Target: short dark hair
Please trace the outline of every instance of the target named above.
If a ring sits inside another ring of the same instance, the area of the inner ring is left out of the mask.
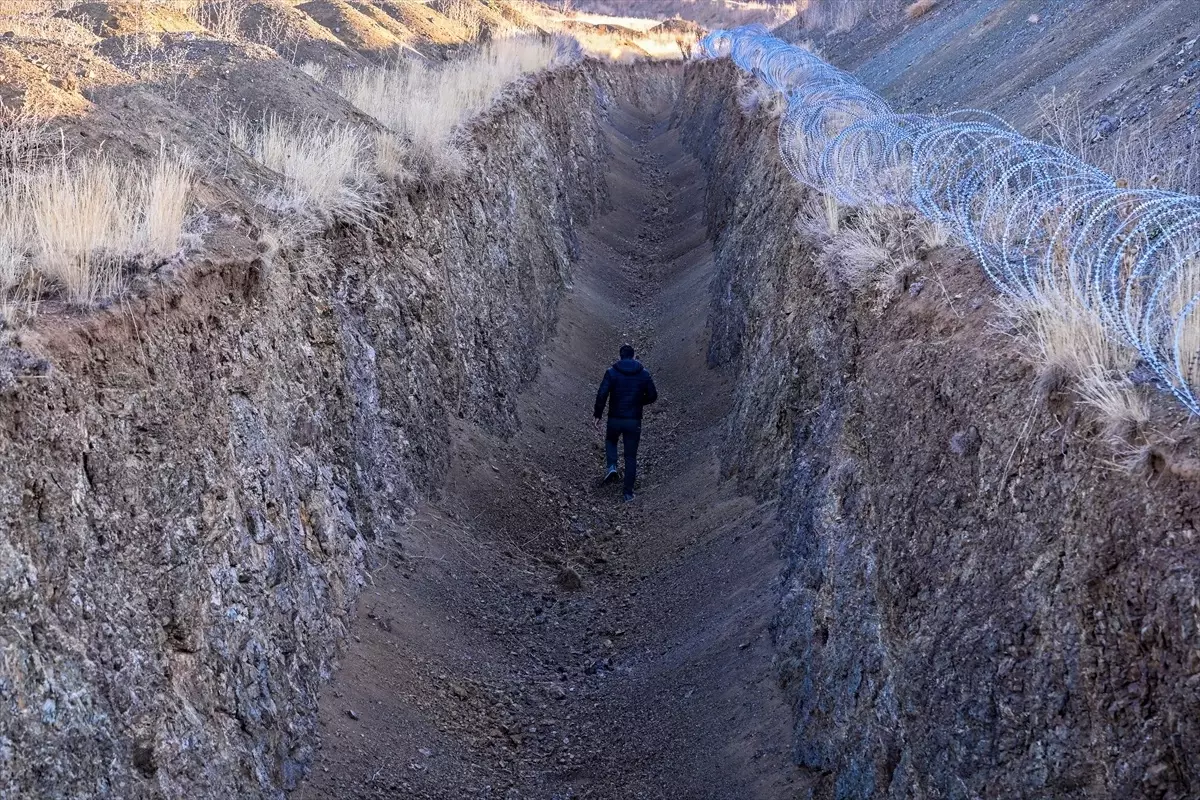
[[[630,344],[626,344],[621,346],[619,353],[622,359],[632,359],[635,355],[635,350]]]

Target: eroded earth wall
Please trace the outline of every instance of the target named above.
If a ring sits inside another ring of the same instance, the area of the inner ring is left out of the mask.
[[[727,62],[691,66],[677,123],[709,174],[707,218],[716,242],[710,361],[737,365],[738,401],[727,433],[725,470],[762,495],[781,493],[789,574],[775,630],[784,683],[796,715],[794,756],[814,778],[816,798],[1195,797],[1200,788],[1200,638],[1196,578],[1200,573],[1200,498],[1194,461],[1156,462],[1148,479],[1111,468],[1112,453],[1096,441],[1087,410],[1060,398],[1045,405],[1034,400],[1032,372],[998,328],[991,292],[975,265],[909,290],[882,310],[821,277],[814,246],[795,224],[806,198],[779,161],[774,119],[739,105],[738,75]]]
[[[436,185],[406,185],[368,227],[338,227],[303,250],[243,263],[205,263],[150,298],[81,319],[44,318],[5,353],[0,404],[0,797],[271,797],[296,784],[310,758],[317,690],[346,634],[348,610],[374,559],[387,556],[419,497],[437,492],[448,463],[449,427],[459,418],[502,433],[514,427],[514,394],[536,374],[538,348],[554,324],[556,303],[568,280],[577,227],[606,204],[605,145],[599,127],[612,84],[599,67],[587,64],[550,73],[511,91],[468,132],[469,171]]]

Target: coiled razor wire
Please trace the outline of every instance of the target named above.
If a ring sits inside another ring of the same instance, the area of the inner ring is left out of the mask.
[[[1069,292],[1096,315],[1108,335],[1134,349],[1161,389],[1172,393],[1192,414],[1200,414],[1196,391],[1200,360],[1200,197],[1157,190],[1125,190],[1113,177],[1060,148],[1027,139],[997,116],[978,110],[942,115],[898,114],[859,81],[808,51],[772,37],[762,25],[710,33],[700,44],[707,58],[728,57],[787,98],[779,133],[781,159],[798,181],[849,206],[905,206],[948,229],[971,249],[994,284],[1006,295],[1052,302]]]

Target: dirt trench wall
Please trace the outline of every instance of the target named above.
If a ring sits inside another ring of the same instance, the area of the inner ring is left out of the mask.
[[[1105,466],[1111,453],[1095,441],[1086,411],[1068,403],[1034,406],[1032,373],[995,329],[990,289],[977,274],[949,276],[954,286],[944,295],[933,282],[892,302],[882,313],[819,275],[811,245],[794,226],[804,195],[779,162],[774,121],[739,107],[733,66],[709,63],[690,67],[678,119],[688,143],[709,169],[708,220],[717,245],[709,360],[736,368],[741,388],[728,431],[725,469],[762,496],[779,493],[788,533],[781,543],[790,566],[774,631],[784,684],[796,714],[794,757],[814,778],[813,798],[1186,798],[1200,793],[1200,635],[1196,580],[1200,570],[1200,498],[1192,469],[1163,467],[1146,481]]]
[[[0,756],[0,797],[273,797],[297,783],[310,757],[317,691],[346,635],[349,608],[373,558],[390,556],[419,496],[437,492],[448,464],[449,428],[457,417],[503,433],[514,428],[514,393],[537,372],[538,348],[554,324],[556,304],[569,273],[578,226],[606,205],[605,146],[600,130],[613,80],[593,64],[553,73],[512,92],[473,127],[469,173],[437,187],[410,186],[391,199],[381,219],[365,229],[343,228],[278,261],[200,265],[146,301],[77,320],[45,318],[4,354],[0,399]]]

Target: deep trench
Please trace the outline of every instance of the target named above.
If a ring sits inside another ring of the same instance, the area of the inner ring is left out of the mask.
[[[586,230],[555,334],[542,355],[537,378],[518,399],[520,431],[511,438],[492,437],[466,425],[454,431],[453,462],[443,498],[420,509],[404,554],[379,570],[359,601],[349,650],[320,700],[320,750],[299,797],[771,798],[792,796],[800,787],[790,756],[791,714],[780,692],[768,628],[780,587],[774,508],[741,496],[721,474],[718,451],[733,389],[730,375],[705,363],[713,254],[706,232],[702,168],[683,149],[668,100],[647,109],[616,101],[608,113],[610,210]],[[595,387],[622,342],[631,342],[656,379],[661,397],[644,421],[638,498],[623,506],[618,488],[597,485],[603,462],[602,443],[589,424]],[[597,516],[564,532],[552,530],[556,506],[583,497]],[[566,552],[556,555],[545,544],[566,535]]]

